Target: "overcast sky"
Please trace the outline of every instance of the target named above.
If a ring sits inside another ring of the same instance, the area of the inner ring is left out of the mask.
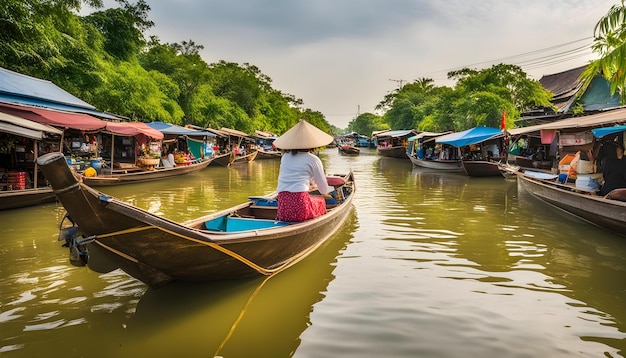
[[[359,113],[372,112],[385,95],[400,85],[423,77],[435,79],[436,84],[454,86],[445,78],[448,71],[464,67],[481,69],[502,62],[520,65],[533,79],[581,66],[596,58],[590,49],[595,24],[618,0],[302,0],[145,0],[151,8],[149,16],[156,26],[148,32],[169,43],[190,40],[205,47],[201,54],[207,63],[222,61],[253,64],[273,80],[273,87],[303,100],[306,108],[322,112],[331,124],[344,128]],[[105,0],[107,6],[117,6],[113,1]]]

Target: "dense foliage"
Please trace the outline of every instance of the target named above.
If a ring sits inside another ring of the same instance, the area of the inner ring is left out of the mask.
[[[385,129],[381,122],[385,123],[392,129],[414,129],[437,132],[449,130],[460,131],[478,126],[500,127],[503,114],[506,110],[506,127],[513,128],[521,110],[536,106],[550,107],[551,93],[543,88],[537,81],[529,79],[519,66],[500,64],[482,70],[475,70],[466,68],[448,73],[448,77],[456,81],[455,87],[435,86],[433,79],[423,78],[419,79],[386,96],[376,108],[384,112],[382,117],[367,113],[356,118],[349,124],[349,130],[371,135],[371,129],[376,130]],[[369,132],[359,132],[366,129]]]
[[[272,80],[253,65],[221,62],[208,64],[202,59],[199,52],[204,47],[191,40],[178,43],[161,43],[157,37],[146,39],[143,34],[155,24],[148,19],[150,8],[144,0],[132,4],[125,0],[116,0],[120,7],[95,12],[83,17],[78,15],[82,5],[102,9],[102,0],[4,0],[0,5],[0,67],[50,81],[76,96],[94,105],[100,110],[143,121],[159,120],[177,124],[190,124],[214,128],[226,127],[250,133],[257,129],[281,134],[302,118],[308,119],[323,130],[330,132],[330,126],[321,113],[303,108],[303,101],[271,87]]]
[[[624,0],[620,4],[613,5],[609,10],[606,15],[599,20],[594,29],[594,42],[592,46],[593,51],[599,54],[600,58],[590,63],[583,74],[584,83],[585,87],[589,85],[595,76],[600,73],[610,82],[611,95],[619,91],[622,104],[626,104],[626,8]]]

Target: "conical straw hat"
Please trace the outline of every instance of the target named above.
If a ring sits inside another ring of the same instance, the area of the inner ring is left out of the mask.
[[[309,149],[321,147],[326,145],[333,141],[333,137],[304,120],[300,120],[299,122],[286,132],[275,140],[273,143],[277,148],[285,150],[298,149]]]

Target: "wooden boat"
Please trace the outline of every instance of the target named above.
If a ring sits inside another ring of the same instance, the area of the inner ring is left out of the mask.
[[[407,151],[408,147],[408,138],[418,134],[418,132],[413,130],[397,130],[395,131],[382,131],[373,135],[373,140],[376,144],[377,154],[381,156],[395,158],[408,159]]]
[[[278,150],[269,150],[259,149],[256,157],[256,160],[277,159],[281,159],[282,155],[282,152]]]
[[[452,132],[422,132],[407,139],[409,143],[407,151],[407,155],[415,166],[444,171],[463,171],[462,165],[458,155],[458,149],[452,146],[446,145],[435,145],[435,139]]]
[[[338,145],[338,150],[339,154],[344,155],[359,155],[360,153],[360,149],[354,146],[348,145]]]
[[[574,185],[568,184],[561,184],[554,180],[547,180],[520,172],[517,177],[519,186],[537,198],[549,204],[595,225],[615,232],[622,236],[626,236],[626,200],[626,189],[619,189],[615,190],[605,197],[596,195],[591,191],[579,188]],[[608,199],[611,197],[621,198],[621,200],[613,199]]]
[[[488,160],[489,161],[481,160],[462,160],[462,166],[468,176],[477,177],[499,176],[503,176],[501,171],[500,162],[496,161]]]
[[[79,182],[66,163],[62,153],[50,153],[39,158],[38,162],[44,174],[48,177],[59,200],[66,210],[72,226],[63,230],[61,234],[68,240],[72,257],[86,261],[91,269],[99,262],[107,262],[111,269],[119,267],[131,275],[153,287],[158,287],[175,280],[184,281],[207,281],[259,275],[271,275],[291,266],[312,252],[329,238],[342,224],[349,214],[355,187],[352,172],[346,175],[329,178],[329,184],[335,187],[333,199],[327,199],[327,214],[304,222],[288,223],[274,220],[277,212],[275,194],[262,197],[254,197],[244,203],[222,211],[183,223],[176,223],[108,196]],[[82,235],[81,240],[69,234],[79,231]]]
[[[4,174],[0,175],[4,179],[0,183],[0,210],[5,210],[37,205],[55,201],[56,197],[51,187],[44,185],[44,181],[40,179],[39,169],[36,165],[30,170],[33,161],[39,154],[40,143],[45,144],[41,147],[60,148],[61,144],[63,131],[31,120],[6,113],[0,111],[0,133],[4,139],[14,144],[16,148],[21,147],[21,151],[16,151],[11,155],[14,159],[6,161],[4,168],[9,170]]]
[[[109,171],[109,174],[100,174],[96,176],[90,177],[82,175],[81,178],[84,184],[94,187],[116,185],[144,182],[168,178],[197,172],[205,168],[210,164],[212,159],[199,160],[185,165],[178,165],[171,167],[159,167],[152,170],[148,170],[144,168],[136,167],[119,170]]]
[[[378,147],[377,150],[377,154],[381,156],[388,157],[405,159],[408,158],[406,152],[407,148],[404,146],[392,146],[390,147]]]
[[[213,157],[211,163],[208,165],[221,166],[226,167],[230,165],[231,161],[231,156],[234,155],[230,152],[220,154]]]
[[[433,160],[421,159],[413,156],[409,156],[409,158],[415,166],[417,166],[432,169],[447,171],[464,171],[460,160],[438,160],[440,159]]]
[[[51,187],[40,187],[31,189],[17,190],[0,191],[0,210],[12,209],[49,203],[56,201],[56,196]]]
[[[231,156],[230,165],[242,163],[248,163],[256,159],[257,155],[258,155],[258,151],[252,151],[243,155],[233,155]]]

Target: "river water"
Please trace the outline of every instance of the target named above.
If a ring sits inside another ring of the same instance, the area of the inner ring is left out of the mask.
[[[542,203],[517,188],[517,182],[501,178],[470,178],[463,175],[413,168],[409,160],[378,157],[374,150],[363,149],[359,157],[339,156],[333,148],[319,153],[329,174],[354,171],[357,187],[352,214],[330,241],[297,265],[273,277],[198,284],[173,283],[156,291],[118,270],[103,274],[69,264],[68,253],[57,240],[59,222],[65,212],[58,203],[0,212],[0,357],[268,357],[623,357],[626,351],[626,241],[622,237],[587,224]],[[211,167],[192,175],[150,183],[105,188],[101,191],[173,220],[182,221],[232,206],[251,196],[274,191],[279,165],[277,161],[258,161],[229,168]]]

